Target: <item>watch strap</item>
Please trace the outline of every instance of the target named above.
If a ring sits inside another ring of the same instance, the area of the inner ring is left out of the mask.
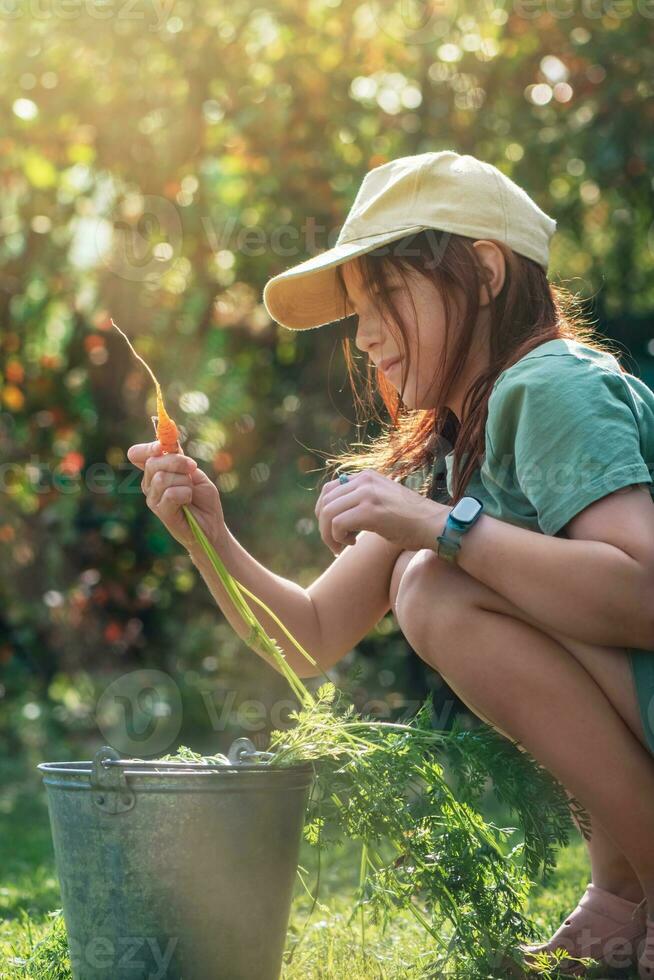
[[[457,556],[460,549],[460,538],[464,532],[462,528],[455,526],[450,520],[449,514],[442,535],[437,536],[437,553],[438,557],[443,558],[451,563],[456,563]]]
[[[438,556],[455,565],[461,545],[461,538],[474,524],[480,515],[483,509],[483,503],[475,498],[481,505],[480,509],[471,523],[462,523],[452,516],[452,511],[448,515],[443,530],[443,534],[437,537],[437,547],[436,551]]]

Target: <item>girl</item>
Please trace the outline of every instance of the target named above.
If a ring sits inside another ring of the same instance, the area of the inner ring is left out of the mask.
[[[232,574],[263,599],[308,649],[315,649],[323,670],[345,655],[390,606],[409,643],[479,716],[533,755],[582,803],[592,820],[588,846],[591,880],[579,903],[546,944],[524,950],[566,948],[572,957],[592,956],[611,966],[637,963],[640,977],[654,977],[654,570],[654,392],[628,372],[582,320],[571,297],[547,281],[549,244],[556,225],[520,187],[495,168],[472,157],[444,151],[396,159],[367,173],[335,246],[268,281],[263,299],[272,317],[289,329],[307,329],[355,315],[357,347],[375,364],[378,389],[392,424],[366,451],[332,460],[351,472],[325,484],[315,508],[323,538],[338,558],[306,591],[269,572],[253,560],[226,530],[214,485],[183,456],[157,456],[157,446],[132,446],[128,457],[143,468],[148,504],[187,547],[233,625],[243,634],[222,592],[194,551],[180,507],[192,502]],[[402,482],[432,471],[427,494]]]

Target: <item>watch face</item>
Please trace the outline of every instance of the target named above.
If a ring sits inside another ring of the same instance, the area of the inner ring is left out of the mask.
[[[455,506],[451,512],[451,517],[456,520],[462,523],[468,523],[473,520],[481,508],[481,504],[475,498],[469,497],[463,497]]]

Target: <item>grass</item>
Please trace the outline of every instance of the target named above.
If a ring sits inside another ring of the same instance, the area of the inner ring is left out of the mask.
[[[70,980],[65,933],[62,916],[56,913],[60,906],[60,893],[56,878],[45,795],[40,775],[17,761],[3,764],[0,787],[0,979]],[[430,957],[428,938],[411,915],[402,913],[384,930],[367,919],[365,926],[365,946],[362,942],[360,915],[349,921],[359,875],[360,849],[350,844],[323,854],[319,902],[306,922],[313,902],[298,878],[292,907],[282,980],[416,980],[425,976],[424,968]],[[556,927],[577,902],[589,879],[586,853],[579,835],[575,835],[568,847],[560,851],[556,870],[547,886],[534,885],[527,908],[546,933]],[[307,888],[315,888],[317,851],[303,841],[300,859]],[[502,813],[491,798],[487,815],[500,820]],[[607,977],[607,972],[598,967],[588,977]]]

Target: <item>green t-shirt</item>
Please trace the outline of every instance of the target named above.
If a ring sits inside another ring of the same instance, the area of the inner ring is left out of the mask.
[[[578,513],[597,500],[627,485],[647,483],[654,499],[654,393],[641,379],[622,371],[615,357],[571,339],[555,339],[539,345],[497,377],[489,399],[485,436],[485,457],[466,486],[466,493],[483,501],[485,514],[550,535],[556,535]],[[450,502],[453,451],[434,461],[433,474],[440,467],[447,479],[447,495],[432,494],[433,499]]]

